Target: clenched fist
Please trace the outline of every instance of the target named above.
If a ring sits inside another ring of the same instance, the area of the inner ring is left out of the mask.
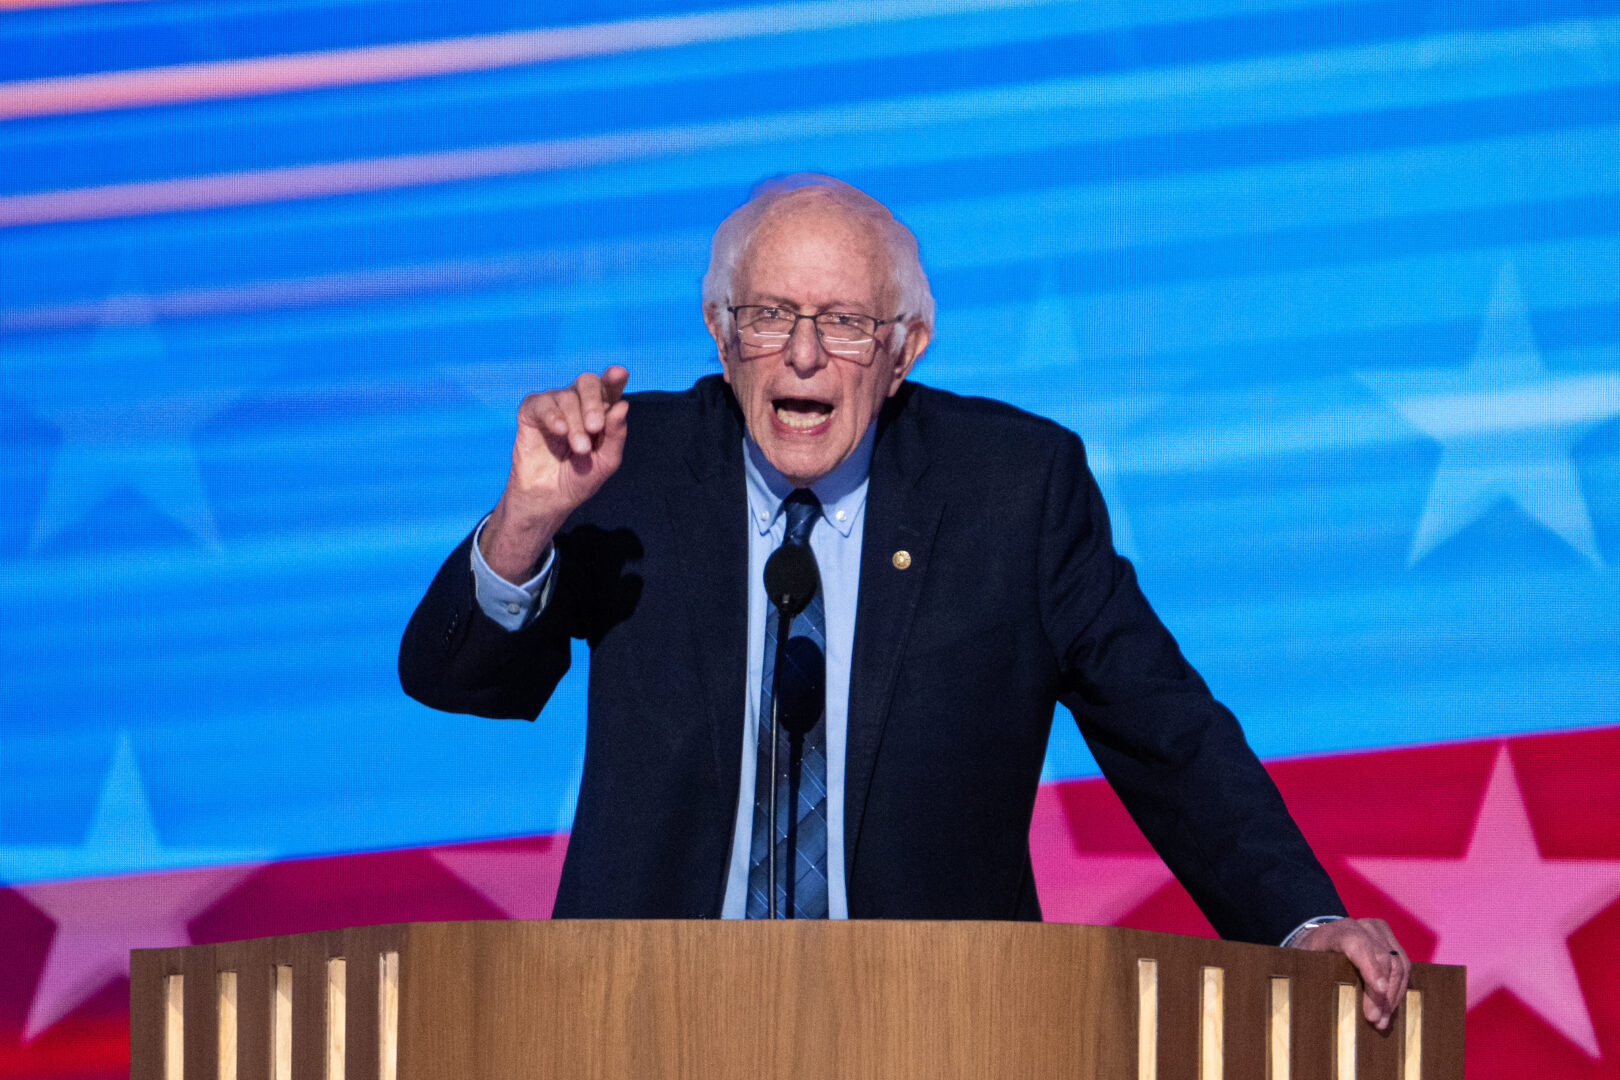
[[[508,581],[525,581],[568,515],[596,492],[621,463],[626,434],[629,403],[621,397],[629,376],[625,367],[614,365],[599,375],[582,373],[570,386],[528,395],[519,407],[511,467],[504,491],[480,537],[480,549],[490,568]]]

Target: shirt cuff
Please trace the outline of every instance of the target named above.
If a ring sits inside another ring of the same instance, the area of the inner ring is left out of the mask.
[[[487,515],[475,531],[471,548],[471,568],[475,581],[475,593],[479,606],[490,619],[508,631],[518,631],[545,607],[550,597],[555,550],[553,545],[548,544],[536,574],[521,585],[506,580],[490,568],[481,553],[479,542],[482,530],[487,520]]]
[[[1281,943],[1281,947],[1290,947],[1297,936],[1306,930],[1316,928],[1330,922],[1338,921],[1345,916],[1326,915],[1311,918],[1302,923],[1286,936]]]

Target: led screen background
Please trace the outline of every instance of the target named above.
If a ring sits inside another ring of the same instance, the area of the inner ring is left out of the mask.
[[[0,882],[28,959],[0,1000],[0,1035],[20,1076],[106,1063],[68,1034],[115,1009],[119,984],[105,957],[69,952],[73,885],[214,869],[226,904],[263,865],[566,833],[581,763],[585,653],[537,726],[437,715],[402,697],[393,668],[399,632],[435,568],[499,495],[521,394],[622,362],[634,388],[678,388],[717,368],[696,299],[710,231],[761,177],[804,169],[835,173],[885,201],[917,232],[940,312],[919,381],[1011,401],[1081,432],[1112,513],[1117,542],[1185,650],[1269,760],[1338,770],[1343,816],[1372,814],[1365,773],[1414,743],[1464,755],[1384,797],[1379,814],[1423,815],[1427,785],[1461,784],[1453,857],[1462,858],[1508,745],[1544,857],[1580,860],[1595,882],[1571,933],[1614,932],[1620,803],[1600,773],[1566,772],[1561,808],[1590,830],[1561,850],[1529,793],[1537,732],[1570,732],[1586,761],[1611,760],[1620,693],[1620,8],[1596,1],[1357,3],[1273,0],[805,2],[714,10],[671,3],[131,2],[0,8]],[[1616,1076],[1620,1012],[1571,943],[1574,966],[1546,1004],[1511,972],[1473,1005],[1506,1012],[1577,1068]],[[1062,716],[1046,762],[1047,796],[1090,791],[1095,765]],[[1373,871],[1328,859],[1342,890],[1411,916],[1409,934],[1444,938]],[[1419,848],[1347,841],[1346,857],[1414,857]],[[199,941],[207,905],[182,913]]]

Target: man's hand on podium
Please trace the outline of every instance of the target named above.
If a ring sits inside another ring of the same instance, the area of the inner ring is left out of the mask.
[[[1387,1029],[1394,1011],[1404,997],[1411,970],[1410,960],[1383,919],[1345,919],[1325,923],[1302,931],[1291,943],[1293,947],[1317,951],[1334,951],[1342,953],[1354,963],[1364,981],[1363,1011],[1366,1018],[1380,1029]]]

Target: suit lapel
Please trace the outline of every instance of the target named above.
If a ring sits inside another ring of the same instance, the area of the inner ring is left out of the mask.
[[[851,675],[845,771],[845,810],[844,841],[847,883],[851,881],[865,804],[902,657],[931,559],[932,547],[944,505],[944,497],[921,486],[928,462],[912,412],[903,408],[904,397],[895,398],[893,419],[881,425],[872,461],[866,507]],[[903,570],[896,565],[896,553],[904,551],[910,562]]]
[[[693,473],[690,484],[671,487],[665,499],[687,592],[706,717],[720,790],[734,803],[738,789],[747,664],[747,571],[746,496],[743,476],[741,428],[723,402],[710,402],[708,423],[688,461]]]

